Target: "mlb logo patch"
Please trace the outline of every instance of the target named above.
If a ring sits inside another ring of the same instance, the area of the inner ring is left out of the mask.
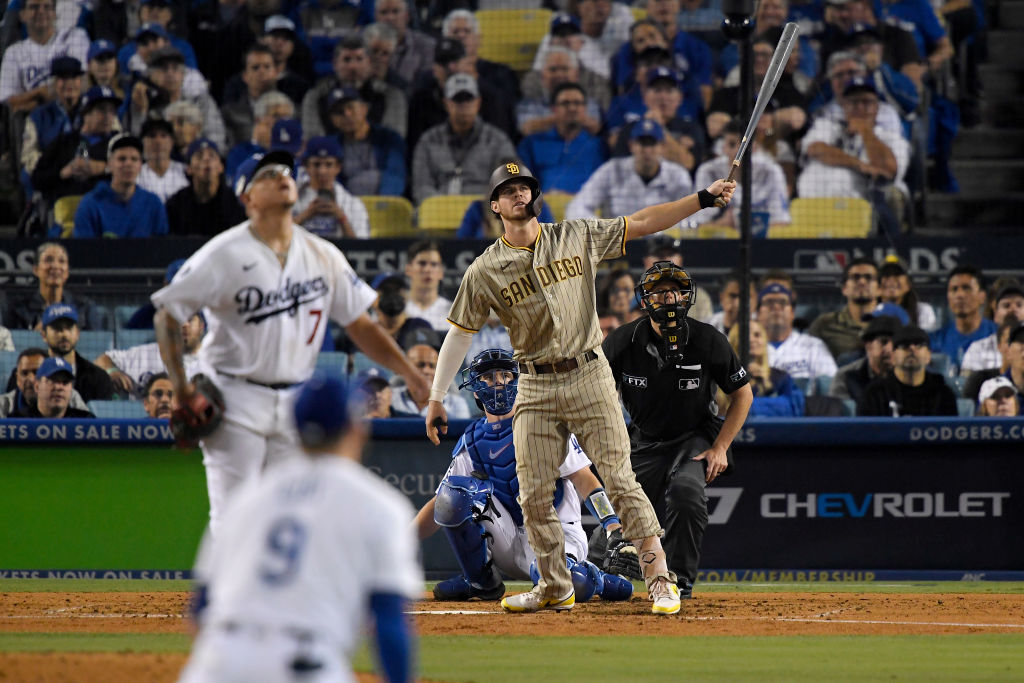
[[[648,380],[646,377],[632,376],[627,374],[623,374],[623,379],[626,386],[643,389],[647,388],[648,384]]]
[[[679,379],[679,390],[684,391],[694,390],[699,388],[700,382],[700,378],[693,378],[689,379]]]

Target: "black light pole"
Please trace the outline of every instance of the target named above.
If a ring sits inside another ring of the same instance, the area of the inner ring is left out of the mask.
[[[753,107],[752,37],[755,27],[754,18],[754,0],[723,0],[722,7],[725,18],[722,25],[723,34],[738,45],[740,72],[738,120],[745,122],[749,120]],[[749,365],[749,323],[751,315],[749,297],[751,274],[751,153],[743,154],[740,166],[740,186],[743,190],[740,207],[740,234],[739,251],[740,273],[739,343],[739,357],[744,366]]]

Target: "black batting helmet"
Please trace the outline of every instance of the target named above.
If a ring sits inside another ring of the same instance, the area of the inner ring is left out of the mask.
[[[644,272],[635,288],[636,298],[641,308],[648,312],[654,321],[660,323],[668,322],[673,318],[684,318],[696,300],[696,287],[692,279],[684,269],[669,261],[658,261]],[[671,281],[677,284],[680,290],[674,303],[653,301],[650,294],[659,282]]]
[[[527,205],[527,214],[531,216],[539,215],[542,205],[540,184],[537,180],[525,166],[517,162],[509,162],[498,167],[491,173],[490,182],[491,191],[489,201],[496,201],[500,187],[513,180],[518,180],[526,183],[531,189],[531,200]]]

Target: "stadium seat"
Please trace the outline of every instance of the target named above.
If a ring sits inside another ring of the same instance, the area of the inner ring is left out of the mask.
[[[0,351],[0,393],[6,393],[2,390],[6,387],[9,378],[12,372],[17,366],[18,351]]]
[[[975,404],[972,399],[964,398],[957,398],[958,417],[973,417],[975,414]]]
[[[420,205],[418,211],[418,227],[420,231],[434,231],[446,233],[451,237],[458,228],[470,203],[482,198],[476,195],[440,195],[425,199]]]
[[[20,351],[32,347],[40,347],[45,348],[45,344],[39,332],[32,330],[27,330],[11,329],[10,331],[16,351]]]
[[[633,6],[630,9],[632,13],[634,22],[644,20],[648,15],[646,8]]]
[[[811,379],[806,377],[793,377],[794,384],[805,394],[805,396],[809,394],[811,383]]]
[[[382,377],[390,380],[393,374],[389,369],[379,365],[362,353],[357,352],[351,355],[352,366],[351,371],[353,379],[361,372],[373,368],[377,369]]]
[[[576,195],[558,191],[556,192],[544,193],[542,197],[543,201],[547,204],[556,222],[564,220],[566,209],[568,204],[572,199]]]
[[[155,342],[155,330],[149,329],[118,329],[116,332],[116,348],[121,349],[125,349],[149,343]]]
[[[114,319],[115,329],[119,330],[125,327],[130,319],[139,308],[139,306],[133,305],[119,305],[114,308]]]
[[[122,400],[94,400],[88,403],[88,409],[98,418],[127,418],[136,419],[149,417],[140,401]]]
[[[504,64],[517,71],[522,72],[529,70],[532,66],[535,55],[540,43],[548,31],[552,15],[551,9],[483,9],[475,13],[479,23],[481,32],[481,40],[478,57]]]
[[[857,413],[856,409],[857,407],[856,402],[852,399],[842,399],[844,411],[844,416],[849,417],[855,417]]]
[[[731,226],[719,225],[705,225],[698,226],[696,230],[697,238],[702,239],[735,239],[739,238],[739,231],[735,228]]]
[[[368,219],[371,238],[386,238],[409,237],[416,234],[412,224],[414,207],[405,197],[392,196],[368,195],[359,197],[365,206],[368,214]]]
[[[834,376],[821,375],[814,378],[814,394],[820,396],[827,396],[829,395]]]
[[[56,224],[62,227],[61,237],[66,238],[71,237],[74,226],[74,218],[79,204],[82,199],[83,195],[69,195],[59,198],[54,205],[54,217]]]
[[[872,225],[872,210],[870,204],[865,200],[857,198],[796,198],[791,203],[790,210],[792,224],[769,226],[768,238],[865,238],[870,233]]]
[[[95,330],[85,330],[80,332],[80,337],[76,349],[80,355],[92,361],[113,347],[114,343],[114,337],[112,332]]]
[[[343,376],[347,374],[348,370],[348,354],[344,352],[334,351],[321,351],[317,358],[316,367],[319,370],[323,369]]]
[[[950,365],[950,359],[947,354],[940,352],[933,352],[931,356],[931,360],[927,368],[928,370],[945,376],[948,374]]]

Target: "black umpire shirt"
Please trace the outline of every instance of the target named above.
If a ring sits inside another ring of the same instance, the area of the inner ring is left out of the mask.
[[[716,386],[730,394],[748,383],[749,377],[725,336],[709,324],[689,319],[684,320],[688,329],[681,362],[667,364],[660,355],[660,340],[646,316],[613,331],[603,342],[603,347],[624,404],[631,417],[630,433],[634,454],[648,446],[657,446],[665,442],[678,441],[696,433],[703,434],[713,441],[721,427],[714,401]]]

